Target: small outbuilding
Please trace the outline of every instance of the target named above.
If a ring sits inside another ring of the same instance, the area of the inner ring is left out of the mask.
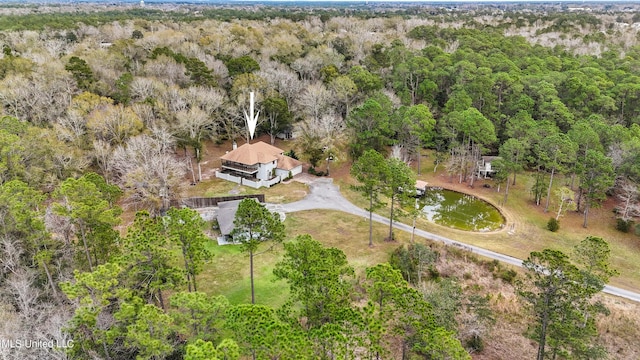
[[[485,178],[490,177],[496,172],[495,168],[492,168],[492,162],[501,158],[497,156],[482,156],[480,160],[477,163],[477,178]]]
[[[277,138],[283,140],[290,140],[294,139],[293,127],[287,127],[278,133],[276,135]]]
[[[235,228],[234,223],[236,213],[238,209],[239,204],[241,200],[235,200],[231,201],[222,202],[218,203],[218,210],[216,216],[218,223],[221,235],[223,241],[231,244],[232,240],[230,235],[234,228]]]
[[[422,196],[425,194],[428,184],[426,181],[418,180],[417,179],[415,187],[416,189],[416,195],[418,196]]]

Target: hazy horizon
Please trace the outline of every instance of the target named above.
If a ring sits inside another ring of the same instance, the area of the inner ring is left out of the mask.
[[[604,4],[609,3],[626,3],[637,4],[640,0],[611,0],[607,1],[601,0],[483,0],[479,1],[471,0],[144,0],[145,4],[156,3],[160,4],[165,3],[199,4],[210,3],[238,3],[255,2],[259,3],[266,2],[288,2],[292,3],[303,2],[323,3],[324,2],[339,2],[362,3],[372,2],[383,3],[476,3],[480,4],[495,3],[548,3],[552,4],[556,3],[571,3],[575,4],[594,3]],[[140,0],[0,0],[0,3],[42,4],[50,4],[97,3],[122,4],[123,3],[140,3]]]

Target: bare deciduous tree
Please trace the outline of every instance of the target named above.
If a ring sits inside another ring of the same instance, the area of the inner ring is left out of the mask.
[[[183,93],[178,87],[174,85],[175,86],[169,86],[167,90],[161,94],[160,98],[164,103],[166,108],[171,112],[176,112],[183,111],[188,109],[188,105],[187,101],[183,98]]]
[[[263,62],[261,65],[261,69],[257,74],[265,80],[270,90],[275,91],[283,97],[284,97],[291,110],[300,94],[303,86],[298,77],[292,70],[280,63],[268,62]]]
[[[185,73],[185,68],[183,64],[178,63],[173,59],[163,55],[157,56],[157,58],[146,63],[144,70],[147,75],[158,79],[166,85],[176,85],[183,86],[187,84],[189,80]]]
[[[37,125],[52,124],[63,115],[70,103],[75,87],[74,82],[69,73],[64,70],[61,63],[51,63],[37,67],[34,73],[29,76],[14,74],[8,76],[0,82],[0,100],[8,113],[18,118],[29,121]]]
[[[316,119],[314,118],[310,118],[300,124],[300,127],[306,132],[327,142],[332,144],[339,139],[345,136],[344,130],[346,126],[345,122],[340,115],[332,112],[329,112]],[[325,144],[325,146],[329,146],[329,144]]]
[[[59,118],[54,125],[55,132],[61,140],[72,143],[81,148],[86,148],[88,140],[86,136],[88,131],[87,126],[87,119],[88,115],[98,108],[113,104],[113,100],[109,98],[99,96],[89,92],[83,92],[72,99],[71,103],[66,112],[66,116]]]
[[[232,104],[229,104],[223,108],[223,115],[220,120],[219,125],[222,131],[228,139],[234,140],[240,137],[244,137],[248,140],[245,122],[242,112],[238,107]]]
[[[53,58],[58,58],[68,53],[70,47],[68,42],[62,39],[47,39],[44,43],[44,48],[49,54]]]
[[[333,65],[340,69],[344,61],[344,57],[331,48],[325,45],[321,45],[312,49],[304,58],[298,58],[291,64],[291,68],[297,72],[303,80],[315,81],[320,79],[320,70],[326,66]]]
[[[121,105],[107,105],[93,111],[90,115],[87,122],[87,128],[92,132],[96,139],[103,140],[115,145],[124,143],[130,137],[136,135],[142,131],[144,125],[136,113],[132,111],[130,107],[125,107]]]
[[[20,266],[15,269],[8,277],[6,283],[5,290],[9,292],[18,311],[23,319],[30,319],[36,316],[36,307],[41,291],[34,286],[37,274],[31,269]]]
[[[170,140],[171,136],[164,130],[156,130],[155,136],[141,135],[130,138],[125,145],[118,146],[114,151],[111,162],[115,180],[125,189],[126,205],[138,209],[146,209],[153,213],[160,211],[168,206],[168,201],[174,197],[178,187],[187,169],[185,164],[174,156],[174,143]]]
[[[69,112],[66,116],[59,118],[54,127],[57,135],[61,140],[82,145],[82,139],[86,134],[87,130],[86,125],[86,119],[81,114],[74,112]]]
[[[110,143],[102,140],[95,140],[93,143],[93,148],[92,157],[95,164],[100,169],[100,173],[105,179],[108,183],[111,175],[111,167],[110,169],[111,161],[110,162],[113,149]]]
[[[207,113],[200,109],[191,107],[188,111],[184,110],[177,112],[175,116],[177,121],[175,125],[175,132],[178,137],[187,140],[191,140],[199,142],[203,140],[207,135],[208,130],[213,130],[214,123]]]
[[[321,82],[317,82],[308,86],[299,99],[299,105],[304,114],[313,122],[318,122],[322,116],[327,110],[332,99],[332,94]]]
[[[145,127],[150,128],[157,126],[160,120],[156,112],[152,106],[146,103],[136,103],[131,106],[131,108],[144,123]]]
[[[202,172],[200,162],[202,158],[202,149],[203,141],[217,134],[217,123],[204,111],[197,107],[191,107],[189,111],[181,111],[176,114],[177,123],[175,127],[175,135],[182,143],[185,149],[185,155],[190,156],[186,153],[187,145],[193,147],[194,151],[194,156],[196,160],[198,168],[198,181],[202,181]],[[195,174],[191,165],[191,158],[189,157],[188,160],[194,183],[196,183]]]
[[[0,247],[1,254],[0,259],[0,273],[4,277],[16,272],[20,266],[20,258],[24,252],[24,251],[18,240],[6,235],[2,237]],[[4,214],[0,214],[0,219],[4,225]]]
[[[0,316],[3,320],[0,324],[0,337],[3,341],[12,340],[14,347],[4,346],[0,347],[0,358],[5,359],[27,360],[48,359],[67,359],[67,354],[52,347],[35,345],[51,341],[60,346],[69,344],[70,334],[65,332],[65,326],[70,317],[71,311],[66,304],[54,302],[47,295],[45,289],[39,288],[36,271],[23,265],[16,265],[7,277],[3,285],[0,298]],[[3,254],[13,258],[20,253],[19,246],[7,248],[7,242],[3,240]],[[16,339],[22,341],[22,346],[16,343]],[[30,345],[24,342],[31,341]]]
[[[619,215],[623,220],[628,221],[633,217],[640,216],[640,192],[637,185],[633,183],[628,180],[622,180],[619,185],[617,189],[617,196],[621,203],[618,207]]]
[[[225,93],[221,89],[217,89],[205,87],[193,86],[195,87],[190,87],[184,90],[182,96],[185,101],[189,104],[190,108],[196,107],[204,111],[207,115],[211,116],[227,101]]]
[[[135,77],[132,82],[130,86],[131,95],[133,100],[139,101],[143,101],[149,98],[154,98],[159,90],[165,86],[150,78],[140,77]]]
[[[0,82],[0,99],[2,102],[3,106],[9,114],[17,118],[25,119],[29,116],[31,108],[35,106],[35,100],[30,95],[29,88],[31,85],[28,79],[22,75],[10,74]]]

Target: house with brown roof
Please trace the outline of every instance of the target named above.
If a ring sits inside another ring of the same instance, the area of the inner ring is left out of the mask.
[[[216,177],[225,179],[240,184],[256,188],[263,187],[269,187],[290,176],[294,176],[302,172],[302,163],[299,161],[285,155],[283,150],[261,141],[251,144],[247,143],[227,153],[221,157],[221,170],[216,172]]]

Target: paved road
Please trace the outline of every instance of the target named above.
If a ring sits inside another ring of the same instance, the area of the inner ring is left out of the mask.
[[[369,213],[365,210],[354,205],[342,196],[337,186],[333,184],[332,179],[326,178],[320,178],[309,183],[310,193],[303,199],[299,201],[285,204],[270,204],[269,209],[286,213],[300,211],[318,209],[324,209],[337,210],[345,212],[368,219]],[[475,246],[459,242],[452,239],[415,228],[415,235],[428,239],[440,241],[448,245],[455,246],[485,257],[498,260],[516,266],[522,266],[522,260],[509,256]],[[635,292],[607,285],[602,292],[635,301],[640,303],[640,293]],[[408,232],[412,232],[412,226],[402,223],[394,222],[394,228]],[[373,214],[373,220],[388,225],[389,219],[377,214]]]

